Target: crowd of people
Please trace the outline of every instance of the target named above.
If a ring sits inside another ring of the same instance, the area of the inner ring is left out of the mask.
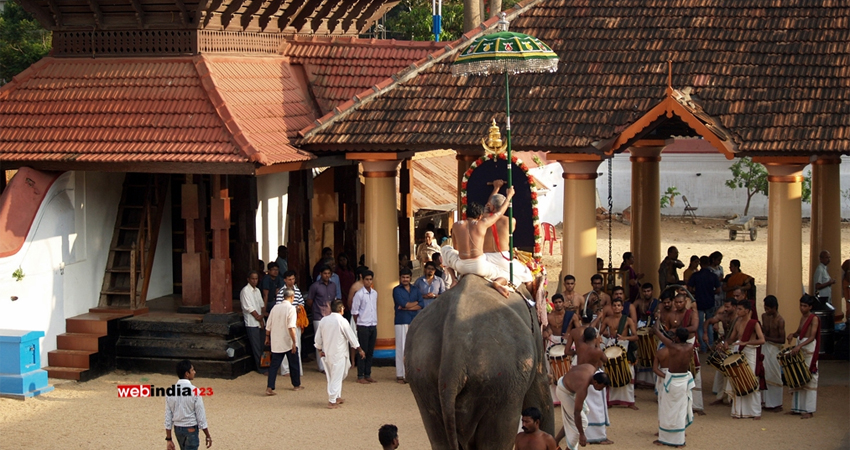
[[[605,433],[609,425],[608,408],[620,406],[636,409],[634,387],[654,389],[658,404],[658,445],[685,446],[685,431],[697,415],[704,415],[701,369],[707,363],[716,368],[713,384],[713,405],[728,404],[731,418],[761,420],[762,411],[783,412],[783,390],[785,385],[792,391],[792,404],[788,413],[811,419],[817,408],[818,360],[821,325],[812,308],[830,303],[831,285],[837,282],[828,276],[829,252],[820,252],[820,264],[814,275],[815,291],[802,297],[799,304],[802,317],[794,332],[787,335],[776,296],[768,295],[762,301],[763,314],[758,314],[754,278],[742,272],[740,261],[731,259],[728,274],[724,274],[721,252],[692,257],[681,278],[678,270],[685,268],[675,247],[670,247],[659,267],[660,296],[656,297],[652,283],[640,283],[643,276],[632,268],[634,258],[630,251],[624,254],[620,274],[624,286],[605,287],[603,274],[595,274],[591,279],[592,290],[583,294],[575,293],[576,277],[567,274],[563,280],[563,291],[552,296],[552,310],[543,333],[553,374],[558,374],[565,358],[571,363],[565,375],[552,381],[556,405],[560,404],[564,428],[554,439],[558,443],[565,438],[567,449],[588,443],[611,444]],[[850,285],[850,260],[844,263],[844,286]]]

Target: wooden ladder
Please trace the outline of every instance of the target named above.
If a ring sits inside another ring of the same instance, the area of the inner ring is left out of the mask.
[[[128,311],[137,314],[142,310],[146,310],[146,299],[166,196],[169,178],[163,175],[135,173],[128,173],[125,177],[121,199],[118,210],[98,306],[91,312]]]

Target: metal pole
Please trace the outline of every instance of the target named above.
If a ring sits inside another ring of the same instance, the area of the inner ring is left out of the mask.
[[[507,148],[507,175],[508,189],[512,188],[512,158],[511,135],[510,108],[509,79],[509,72],[505,69],[506,104],[506,126]],[[508,214],[509,246],[509,281],[513,285],[513,260],[514,254],[513,231],[513,222],[512,199],[509,203]]]

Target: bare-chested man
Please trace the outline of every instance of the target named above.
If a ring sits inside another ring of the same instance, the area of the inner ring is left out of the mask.
[[[572,364],[577,366],[577,348],[583,340],[583,334],[590,325],[593,319],[591,315],[582,316],[578,314],[575,314],[572,319],[573,323],[565,337],[567,350],[567,354],[573,356]]]
[[[558,447],[554,438],[549,434],[539,428],[543,418],[541,413],[538,408],[532,407],[522,410],[521,427],[523,431],[516,436],[515,443],[515,450],[556,450]]]
[[[608,416],[607,396],[605,391],[589,389],[587,395],[588,412],[587,413],[589,424],[587,428],[587,438],[590,443],[607,445],[614,443],[607,438],[607,428],[610,424]],[[576,365],[589,364],[597,368],[598,372],[603,373],[601,369],[607,358],[601,348],[601,339],[596,328],[589,326],[583,330],[582,339],[576,342]]]
[[[557,344],[561,343],[562,335],[567,332],[566,327],[569,323],[569,321],[565,321],[567,315],[564,306],[564,297],[560,294],[555,294],[552,298],[552,302],[554,307],[552,312],[547,315],[548,320],[548,324],[543,331],[543,337],[546,342],[547,347],[553,344]],[[568,319],[572,319],[572,313]]]
[[[508,273],[513,265],[513,283],[528,283],[533,281],[533,275],[527,266],[515,259],[510,259],[510,233],[508,216],[500,215],[495,224],[491,226],[484,235],[483,251],[487,260]],[[507,183],[503,180],[496,180],[492,182],[494,188],[485,205],[485,211],[487,215],[495,215],[504,204],[508,203],[508,199],[503,195],[499,194],[499,190]],[[512,229],[516,230],[516,218],[512,222]]]
[[[584,305],[585,310],[593,314],[597,317],[601,314],[605,306],[611,304],[611,297],[603,291],[603,285],[604,281],[602,276],[598,274],[594,274],[591,278],[591,282],[592,290],[584,295],[584,297],[588,303]]]
[[[659,301],[653,297],[653,285],[647,282],[640,286],[640,294],[637,299],[633,302],[630,311],[630,316],[635,322],[638,328],[652,325],[654,322],[655,314],[658,308]]]
[[[764,298],[764,312],[762,316],[762,323],[766,342],[762,347],[763,360],[767,390],[762,392],[762,398],[764,405],[763,409],[772,412],[782,412],[783,398],[783,386],[780,367],[777,357],[785,341],[785,320],[778,312],[778,299],[771,294]]]
[[[731,347],[732,351],[740,353],[745,357],[754,377],[758,374],[761,363],[758,358],[758,349],[765,341],[761,325],[757,319],[751,319],[751,304],[747,299],[737,302],[736,307],[737,318],[724,348]],[[761,420],[761,392],[757,388],[754,392],[744,395],[736,395],[733,401],[731,414],[733,418],[751,418],[755,420]]]
[[[703,337],[703,342],[708,342],[708,333],[712,333],[717,332],[717,338],[715,342],[718,346],[725,341],[733,327],[736,317],[736,306],[737,302],[732,298],[725,298],[723,306],[718,310],[712,318],[705,320],[702,331]],[[728,393],[727,387],[732,388],[728,384],[727,379],[722,372],[718,370],[715,373],[712,390],[717,399],[710,404],[715,405],[731,402],[731,397]]]
[[[660,301],[660,306],[656,313],[656,322],[660,322],[662,325],[667,323],[667,316],[673,311],[672,306],[672,297],[663,297]]]
[[[589,440],[585,433],[589,420],[584,410],[584,403],[589,393],[596,391],[602,391],[606,386],[610,386],[610,380],[604,372],[598,372],[596,367],[590,364],[585,364],[574,367],[558,381],[557,396],[561,403],[562,419],[562,427],[554,441],[559,442],[565,437],[568,449],[576,449],[577,445],[586,446]]]
[[[673,300],[673,307],[671,312],[666,316],[664,324],[668,330],[675,330],[680,327],[685,328],[688,332],[688,343],[694,344],[698,330],[698,316],[696,311],[687,307],[687,302],[689,295],[681,289],[676,289],[677,293]],[[694,371],[693,373],[695,385],[692,394],[694,412],[699,415],[705,415],[702,391],[702,376],[698,353],[695,349],[692,353],[692,357],[694,361]]]
[[[563,296],[566,311],[573,311],[580,314],[583,308],[584,303],[584,299],[580,294],[575,291],[576,280],[574,276],[569,274],[564,277],[564,281],[563,288],[564,286]]]
[[[662,366],[666,363],[667,373],[660,371],[656,372],[660,377],[665,376],[658,393],[658,417],[659,429],[658,438],[654,443],[658,445],[664,445],[680,447],[685,445],[685,429],[693,422],[693,412],[691,407],[692,397],[691,391],[694,384],[689,368],[693,352],[693,344],[687,343],[688,331],[681,327],[676,329],[672,340],[660,331],[661,322],[657,322],[653,329],[656,336],[663,344],[665,348],[658,351],[656,358]]]
[[[606,345],[619,345],[627,356],[630,373],[630,382],[620,388],[611,388],[607,401],[608,407],[617,406],[624,406],[636,410],[640,409],[635,405],[634,384],[631,380],[635,377],[634,362],[634,356],[628,353],[629,342],[637,342],[636,326],[633,320],[623,313],[623,300],[624,292],[621,287],[619,291],[622,295],[618,295],[617,287],[614,289],[611,307],[612,311],[602,322],[601,328],[603,335],[607,338]]]
[[[445,245],[441,250],[445,265],[454,271],[453,279],[457,279],[457,273],[464,274],[475,274],[492,281],[492,286],[504,296],[508,296],[510,292],[507,287],[507,272],[487,261],[483,253],[483,245],[484,237],[490,227],[504,214],[514,193],[514,189],[511,187],[507,189],[506,201],[498,211],[491,215],[484,216],[482,206],[471,202],[467,208],[467,219],[455,223],[452,228],[452,240],[457,249]]]
[[[800,300],[800,310],[802,314],[797,331],[788,335],[786,340],[790,345],[796,337],[797,343],[791,351],[792,355],[803,351],[805,363],[812,374],[812,379],[804,386],[791,392],[793,397],[791,414],[801,414],[802,419],[810,419],[816,410],[818,379],[818,359],[820,340],[820,318],[811,312],[816,300],[813,296],[805,295]]]

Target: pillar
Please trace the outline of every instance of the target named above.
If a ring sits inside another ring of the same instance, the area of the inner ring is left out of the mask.
[[[767,263],[766,295],[773,295],[777,297],[779,305],[779,312],[786,321],[786,334],[795,331],[800,321],[799,300],[803,292],[802,271],[802,245],[802,226],[801,200],[802,184],[802,171],[806,164],[805,158],[801,161],[792,158],[785,162],[782,158],[763,159],[754,157],[755,161],[764,164],[767,169],[769,185]]]
[[[230,241],[229,237],[230,221],[230,199],[225,175],[218,175],[212,174],[211,179],[210,223],[212,234],[212,258],[210,262],[210,313],[215,314],[225,314],[233,312],[233,295],[231,270],[232,266],[229,251]]]
[[[564,276],[570,274],[576,277],[576,292],[583,293],[591,290],[590,279],[596,272],[597,243],[596,204],[596,184],[597,172],[601,159],[593,160],[570,159],[559,161],[563,168],[564,188],[562,252],[562,269],[558,285],[562,285]]]
[[[206,215],[205,202],[200,202],[203,197],[201,185],[194,183],[195,176],[187,174],[185,183],[181,186],[181,216],[185,221],[185,240],[184,251],[181,256],[182,270],[182,307],[201,307],[209,304],[209,261],[205,246],[205,234],[204,219]]]
[[[386,350],[394,348],[394,305],[391,291],[398,283],[398,237],[396,201],[396,176],[400,160],[388,161],[362,161],[365,182],[364,217],[365,215],[364,251],[366,264],[374,273],[374,287],[378,293],[378,320],[376,349]]]
[[[841,276],[841,264],[843,260],[841,253],[841,228],[840,157],[826,157],[820,156],[812,164],[812,183],[811,202],[812,200],[809,273],[809,293],[815,293],[815,284],[813,280],[815,270],[819,263],[819,255],[822,250],[830,251],[831,261],[828,267],[829,275],[837,281],[832,287],[831,300],[837,311],[842,311]]]
[[[399,197],[399,212],[398,216],[399,232],[399,253],[406,253],[412,262],[416,259],[414,253],[416,237],[414,230],[413,193],[413,182],[414,174],[412,158],[407,158],[401,164],[399,175],[399,185],[398,189]]]
[[[666,255],[666,249],[663,255],[661,250],[659,164],[661,160],[661,153],[667,142],[654,140],[652,144],[643,144],[639,143],[630,148],[632,168],[631,175],[631,206],[632,218],[630,232],[630,250],[635,258],[634,268],[636,272],[644,274],[643,282],[648,282],[653,284],[656,295],[660,294],[658,275],[658,268],[662,260]]]
[[[459,150],[456,156],[457,164],[457,193],[456,197],[457,203],[458,220],[460,220],[463,209],[461,201],[461,189],[464,174],[470,167],[475,160],[484,155],[483,151],[461,152]]]

